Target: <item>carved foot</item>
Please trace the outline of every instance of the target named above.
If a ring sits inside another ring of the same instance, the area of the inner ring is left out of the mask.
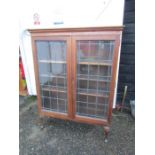
[[[104,142],[107,143],[108,141],[108,136],[110,129],[110,127],[108,126],[104,126],[104,133],[105,137]]]

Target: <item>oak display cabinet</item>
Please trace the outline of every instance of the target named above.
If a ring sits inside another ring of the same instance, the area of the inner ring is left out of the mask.
[[[106,139],[108,134],[112,115],[112,105],[113,103],[116,78],[116,70],[117,70],[120,41],[122,31],[122,27],[93,27],[89,28],[85,28],[41,29],[29,29],[31,36],[33,53],[35,74],[37,93],[38,110],[41,115],[56,118],[91,124],[103,125]]]

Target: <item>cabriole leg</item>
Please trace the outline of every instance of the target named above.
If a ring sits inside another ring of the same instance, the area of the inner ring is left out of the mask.
[[[110,129],[110,127],[108,126],[104,126],[104,133],[105,137],[104,142],[107,143],[108,141],[108,136]]]

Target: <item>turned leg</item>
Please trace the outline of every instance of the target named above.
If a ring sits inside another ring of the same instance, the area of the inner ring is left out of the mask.
[[[108,136],[110,129],[110,127],[108,126],[104,126],[104,130],[105,140],[104,139],[105,143],[108,142]]]

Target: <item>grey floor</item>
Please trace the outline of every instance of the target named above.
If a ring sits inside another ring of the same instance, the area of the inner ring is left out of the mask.
[[[104,143],[104,138],[103,128],[100,126],[91,125],[66,121],[50,118],[44,117],[40,117],[37,112],[36,99],[35,97],[19,97],[19,103],[20,101],[19,108],[19,122],[20,120],[19,129],[19,139],[20,145],[19,147],[20,151],[19,155],[135,155],[135,123],[133,119],[130,114],[117,112],[113,113],[113,117],[111,127],[111,131],[109,135],[109,139],[108,143]]]

